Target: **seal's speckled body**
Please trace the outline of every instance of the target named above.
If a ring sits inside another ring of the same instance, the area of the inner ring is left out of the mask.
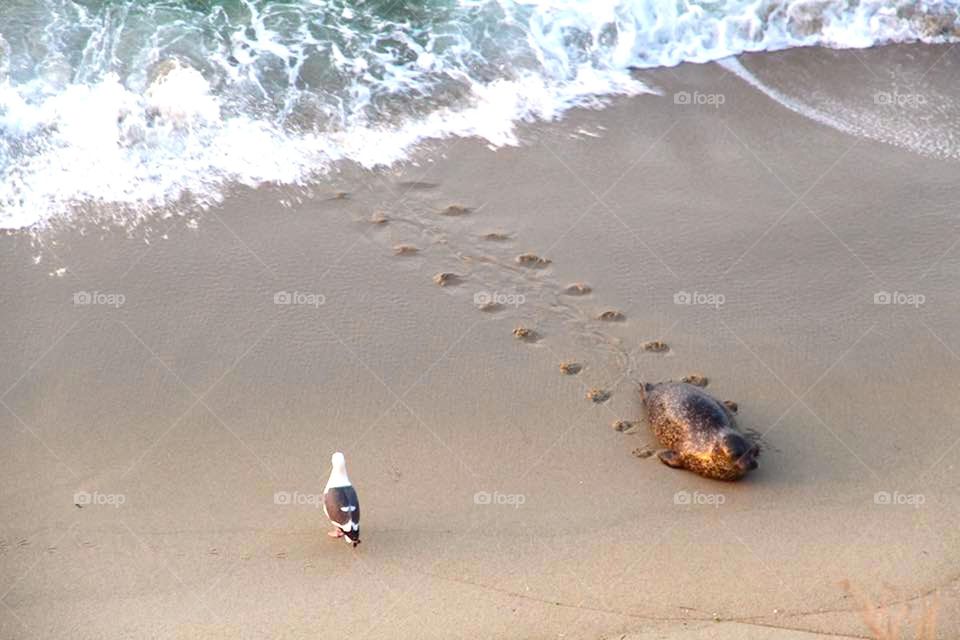
[[[719,402],[700,387],[680,382],[641,385],[641,391],[651,427],[657,439],[667,450],[659,454],[659,459],[670,467],[687,469],[705,477],[722,480],[737,480],[758,466],[756,459],[759,454],[759,447],[748,440],[739,430],[729,405]]]

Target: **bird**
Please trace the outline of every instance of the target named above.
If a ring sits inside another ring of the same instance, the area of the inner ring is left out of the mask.
[[[347,475],[344,454],[336,451],[331,458],[332,470],[324,490],[324,512],[336,528],[327,534],[333,538],[342,538],[355,548],[360,542],[359,534],[360,510],[358,496]]]

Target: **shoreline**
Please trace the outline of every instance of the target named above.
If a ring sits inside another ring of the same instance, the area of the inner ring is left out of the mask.
[[[866,637],[867,631],[839,582],[846,579],[886,603],[940,589],[942,638],[957,634],[957,483],[952,456],[960,410],[948,400],[955,390],[960,220],[949,215],[956,164],[822,126],[782,106],[714,63],[637,73],[661,91],[521,128],[524,145],[491,151],[474,140],[437,141],[421,161],[374,173],[347,168],[301,203],[280,207],[290,189],[239,190],[192,225],[180,218],[152,221],[149,245],[139,233],[58,231],[39,252],[25,235],[0,236],[4,310],[1,424],[7,439],[0,506],[3,637],[315,637],[319,628],[369,637],[610,638],[736,638],[745,625],[770,627],[769,638]],[[709,377],[708,392],[740,403],[740,424],[761,436],[760,468],[739,484],[716,483],[631,454],[651,442],[635,385],[694,373]],[[816,90],[843,96],[874,81],[861,66],[896,64],[943,92],[960,52],[917,44],[855,53],[815,49],[742,56],[743,66],[786,94],[797,90],[791,79],[831,68]],[[363,542],[354,553],[325,538],[326,518],[312,503],[276,504],[275,493],[321,493],[333,450],[343,450],[363,507]],[[725,96],[723,104],[677,105],[672,96],[695,91]],[[921,305],[874,304],[882,292],[921,293]],[[73,506],[76,493],[123,497],[123,503]],[[77,292],[124,296],[116,304],[74,303]],[[502,307],[482,312],[476,300],[505,295]],[[551,261],[540,269],[516,260],[529,253]],[[610,429],[616,419],[640,424],[629,435]],[[575,281],[593,288],[585,297],[563,293]],[[517,325],[537,332],[535,342],[514,339]],[[437,273],[457,273],[460,282],[439,287]],[[666,354],[643,350],[651,339],[670,345]],[[585,399],[593,387],[611,394],[605,403]],[[560,373],[566,360],[584,365],[576,376]],[[721,505],[697,503],[696,495],[724,497]],[[924,497],[921,505],[895,503],[901,495]],[[624,314],[622,322],[597,319],[606,310]]]

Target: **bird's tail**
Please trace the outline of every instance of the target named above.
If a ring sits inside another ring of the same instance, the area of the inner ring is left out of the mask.
[[[345,531],[345,540],[350,543],[355,547],[361,542],[359,536],[359,527],[357,527],[350,531]]]

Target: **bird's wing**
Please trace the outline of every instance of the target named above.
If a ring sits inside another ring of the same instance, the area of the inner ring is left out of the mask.
[[[360,516],[359,504],[356,492],[352,486],[334,487],[327,490],[324,497],[324,508],[329,519],[341,529],[345,531],[350,531],[358,528]]]

